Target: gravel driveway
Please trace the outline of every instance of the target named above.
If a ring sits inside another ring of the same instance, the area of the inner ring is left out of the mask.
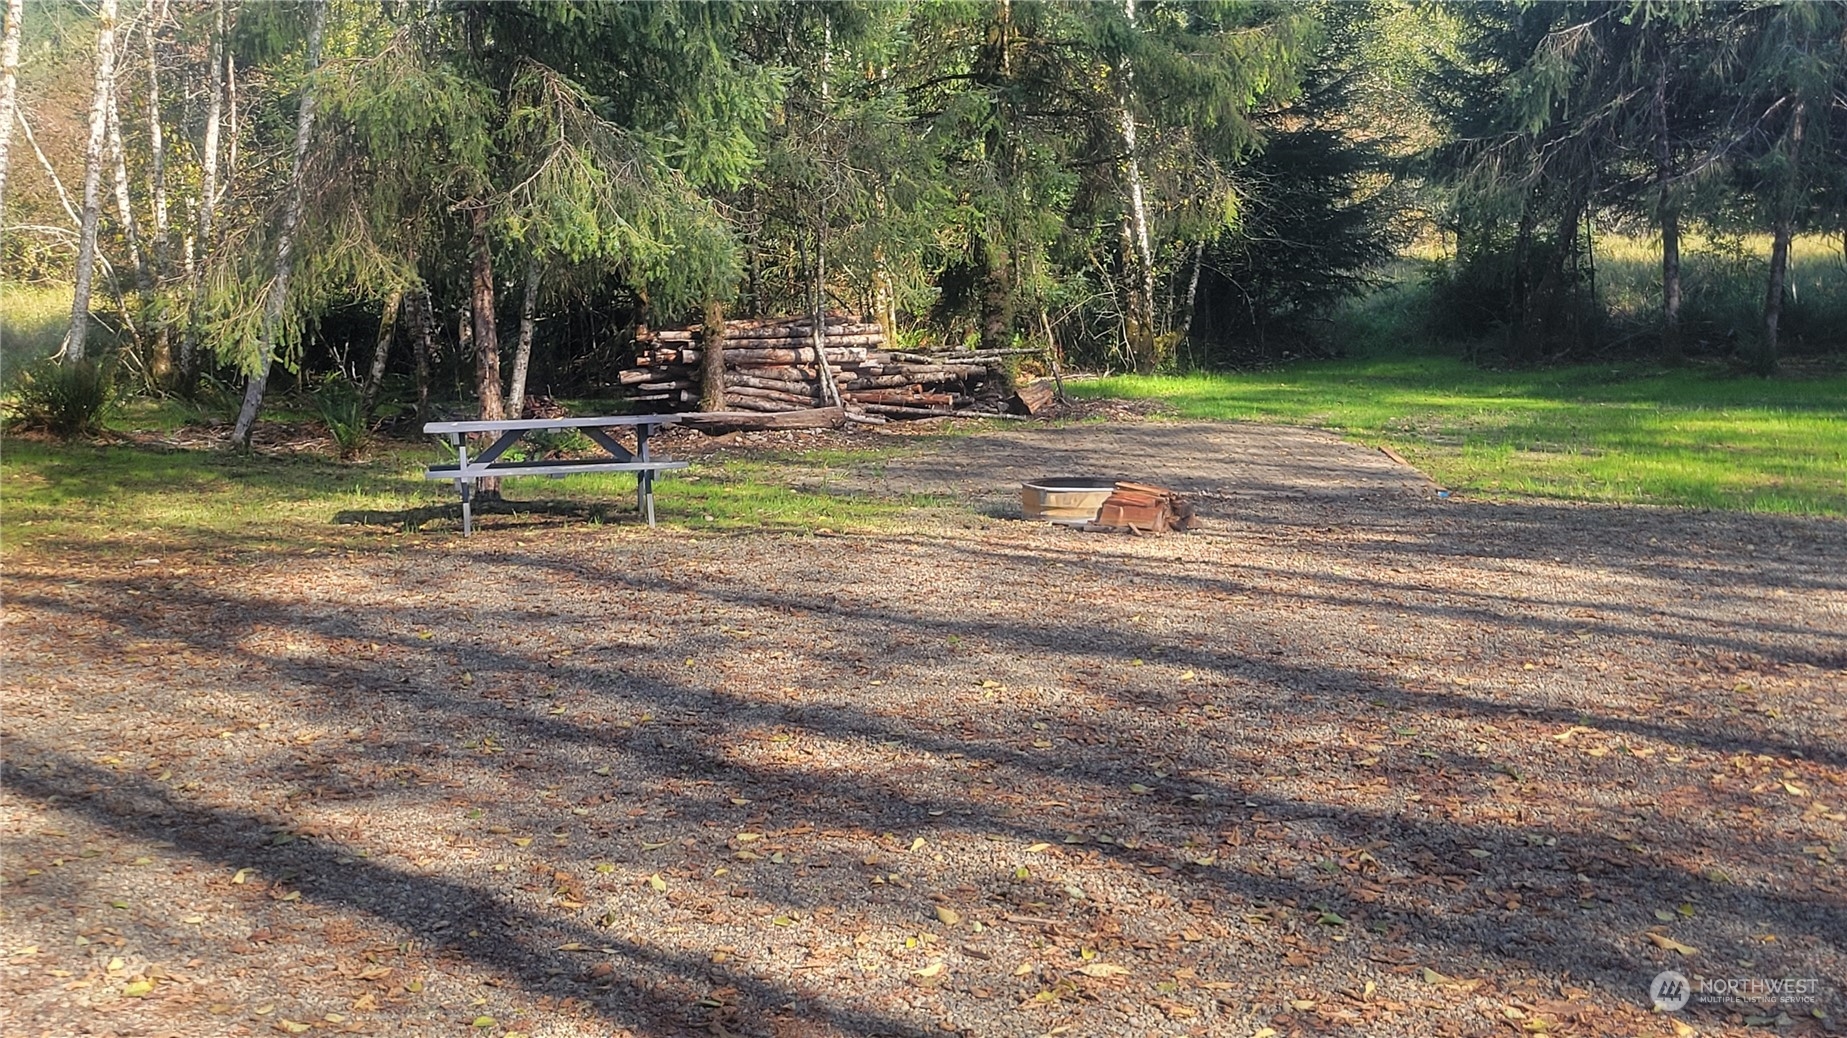
[[[6,1035],[336,1033],[439,1035],[1371,1035],[1843,1033],[1847,1014],[1847,523],[1726,514],[1451,499],[1382,455],[1316,432],[1249,425],[1128,422],[1047,428],[1023,423],[922,445],[871,471],[791,472],[791,480],[843,491],[943,493],[955,502],[878,533],[812,536],[613,526],[360,537],[346,554],[163,553],[137,562],[13,555],[4,572],[4,769],[0,791],[0,1003]],[[1190,491],[1208,518],[1197,533],[1156,539],[1079,533],[1010,520],[1021,478],[1070,473],[1130,476]],[[1696,1002],[1669,1017],[1650,1008],[1649,983],[1666,969],[1690,977]],[[1793,1001],[1773,1003],[1763,982],[1787,977]]]

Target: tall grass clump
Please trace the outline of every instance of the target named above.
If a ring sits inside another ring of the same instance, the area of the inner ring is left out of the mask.
[[[371,424],[359,389],[346,379],[335,377],[327,380],[315,390],[314,397],[317,411],[332,438],[341,459],[352,460],[362,457],[372,438]]]
[[[11,402],[7,409],[9,421],[16,428],[46,431],[65,439],[97,434],[121,402],[113,365],[92,360],[66,364],[53,359],[42,361],[20,373],[15,382]]]

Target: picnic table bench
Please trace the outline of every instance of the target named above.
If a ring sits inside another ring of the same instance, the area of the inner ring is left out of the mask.
[[[652,458],[647,444],[652,431],[679,421],[678,414],[641,415],[486,421],[451,421],[427,423],[424,432],[445,436],[457,451],[457,463],[430,466],[426,471],[426,479],[453,480],[460,494],[463,508],[463,535],[472,535],[472,503],[478,479],[517,476],[560,477],[577,473],[630,471],[637,474],[639,509],[645,514],[650,527],[654,526],[653,485],[657,472],[688,467],[687,462]],[[502,461],[503,454],[531,433],[578,430],[604,450],[604,457],[526,461]],[[470,456],[466,437],[476,434],[495,434],[492,444]],[[611,430],[633,427],[636,444],[632,451],[616,439]]]

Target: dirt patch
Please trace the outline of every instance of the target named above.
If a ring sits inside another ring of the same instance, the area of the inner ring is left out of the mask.
[[[839,484],[954,495],[964,506],[921,515],[912,531],[828,537],[584,527],[421,537],[346,555],[16,559],[4,576],[4,1028],[7,1034],[472,1033],[566,1035],[1505,1034],[1676,1034],[1646,993],[1663,969],[1705,980],[1796,978],[1807,1003],[1696,1004],[1675,1017],[1704,1034],[1784,1019],[1777,1033],[1827,1032],[1847,1016],[1847,577],[1847,524],[1724,514],[1448,501],[1388,458],[1310,431],[1157,422],[1126,426],[1010,427],[924,445],[873,470],[829,473]],[[1065,473],[1129,474],[1192,492],[1210,519],[1202,533],[1156,539],[1082,534],[1002,518],[1022,478]]]

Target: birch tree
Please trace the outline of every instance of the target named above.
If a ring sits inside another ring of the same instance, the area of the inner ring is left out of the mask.
[[[307,52],[308,75],[303,87],[298,113],[293,158],[283,219],[276,238],[275,271],[266,293],[255,368],[249,376],[243,403],[233,429],[232,444],[248,448],[253,427],[264,397],[280,328],[288,300],[289,282],[294,266],[294,236],[302,215],[304,194],[303,171],[313,130],[316,98],[314,75],[319,67],[329,0],[313,0]]]
[[[1135,112],[1135,78],[1131,59],[1126,52],[1118,61],[1117,74],[1119,97],[1118,120],[1121,134],[1124,200],[1125,265],[1127,269],[1128,304],[1125,308],[1125,338],[1138,369],[1146,373],[1163,366],[1166,359],[1156,351],[1154,318],[1155,274]],[[1131,33],[1136,29],[1136,0],[1123,0],[1125,17]]]
[[[74,364],[84,360],[90,321],[89,311],[94,270],[96,265],[103,153],[115,74],[115,36],[117,13],[117,0],[101,0],[98,13],[99,24],[93,95],[85,157],[85,170],[78,252],[70,326],[60,354],[65,363]]]
[[[542,270],[538,255],[528,256],[525,274],[520,320],[508,386],[506,408],[508,414],[515,419],[523,417],[531,355],[536,330],[536,313]]]
[[[181,389],[186,392],[197,374],[199,363],[199,328],[205,288],[205,275],[213,244],[214,223],[219,193],[218,180],[221,126],[225,107],[230,56],[227,44],[227,0],[215,0],[213,29],[208,51],[210,65],[208,105],[200,156],[201,178],[195,225],[195,248],[198,256],[192,266],[187,319],[182,333],[179,363]]]
[[[17,77],[23,9],[23,0],[6,0],[4,29],[0,33],[0,213],[4,213],[4,191],[8,164],[9,148],[17,101]]]

